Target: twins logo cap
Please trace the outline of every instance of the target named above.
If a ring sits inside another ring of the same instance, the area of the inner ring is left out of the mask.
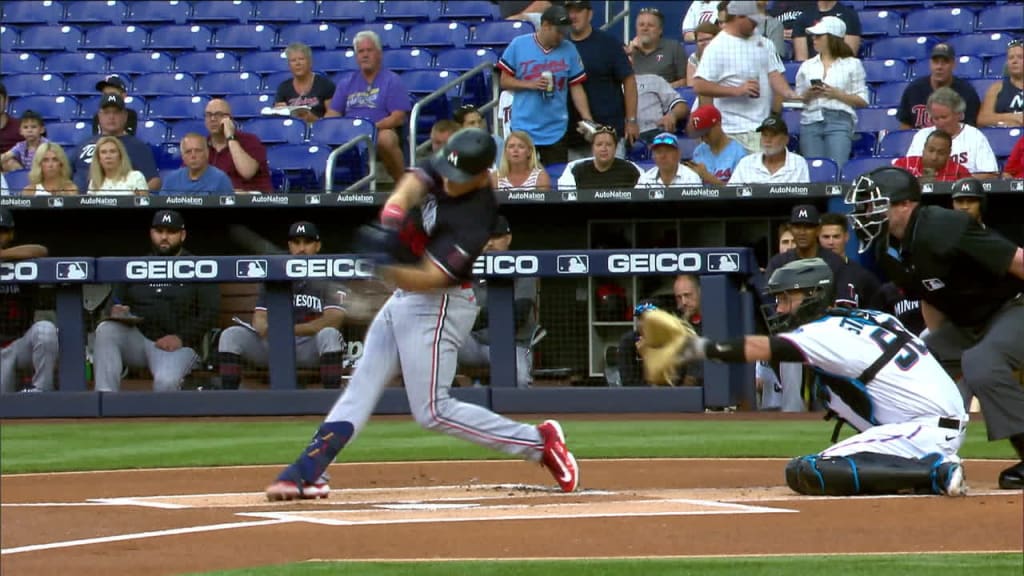
[[[691,134],[698,136],[705,134],[714,126],[720,124],[721,120],[721,115],[718,109],[714,106],[709,104],[699,107],[692,112],[690,119],[690,130]]]
[[[319,231],[315,224],[307,221],[299,221],[292,224],[289,229],[288,239],[303,238],[319,241],[320,239]]]
[[[173,230],[181,230],[185,228],[185,223],[183,217],[179,212],[172,210],[159,210],[154,216],[151,225],[152,228],[165,228]]]

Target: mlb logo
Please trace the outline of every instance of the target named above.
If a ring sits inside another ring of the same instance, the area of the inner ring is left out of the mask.
[[[941,289],[945,287],[945,285],[940,279],[936,278],[931,278],[929,279],[923,279],[921,282],[925,289],[929,291],[936,291]]]
[[[59,197],[52,197],[48,199],[48,206],[52,208],[61,208],[64,206],[64,202],[63,198]]]
[[[737,194],[738,197],[752,197],[753,195],[752,188],[748,187],[743,187],[738,189]]]
[[[568,202],[577,201],[578,196],[576,191],[563,191],[562,194],[562,200]]]
[[[267,260],[251,260],[244,259],[236,261],[236,278],[267,278]]]
[[[224,206],[231,206],[235,205],[236,201],[235,197],[226,195],[220,197],[220,204]]]
[[[664,199],[664,190],[660,189],[655,190],[650,190],[648,195],[650,200],[660,200]]]
[[[56,266],[56,277],[60,280],[80,280],[88,278],[88,262],[84,261],[65,261],[63,262],[58,262]]]
[[[842,194],[842,188],[837,185],[827,185],[826,188],[826,193],[829,195],[837,196]]]
[[[140,207],[145,207],[150,206],[150,198],[147,196],[140,196],[134,198],[134,202],[135,206]]]
[[[708,255],[707,267],[709,271],[729,272],[739,270],[739,257],[738,253],[712,253]]]
[[[321,205],[321,199],[320,195],[316,194],[308,194],[305,199],[307,205]]]
[[[932,183],[925,183],[923,184],[922,185],[922,193],[931,193],[934,191],[934,187]]]
[[[1024,181],[1011,181],[1010,186],[1010,190],[1014,192],[1024,192]]]
[[[586,274],[589,270],[589,257],[586,255],[562,255],[557,257],[557,270],[559,273]]]

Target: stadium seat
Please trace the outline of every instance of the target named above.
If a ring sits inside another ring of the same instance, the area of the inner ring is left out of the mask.
[[[24,28],[20,31],[19,40],[16,49],[21,51],[36,52],[48,52],[77,51],[81,45],[83,36],[81,29],[71,26],[53,26],[43,25]]]
[[[917,130],[896,130],[886,133],[882,138],[878,147],[878,156],[900,157],[905,156],[911,142]]]
[[[7,182],[9,190],[15,195],[20,195],[23,189],[29,185],[29,175],[30,169],[25,169],[12,171],[4,173],[4,177]]]
[[[179,72],[171,73],[157,73],[140,75],[134,79],[132,92],[144,96],[185,95],[193,95],[195,86],[195,78],[190,74]]]
[[[147,33],[145,29],[134,25],[111,25],[94,27],[88,30],[82,43],[82,48],[92,51],[123,51],[140,52],[146,44],[147,38]]]
[[[187,133],[195,133],[207,136],[208,132],[204,120],[181,120],[176,122],[171,123],[169,130],[168,141],[175,142],[179,142]]]
[[[441,12],[441,19],[449,21],[459,21],[476,22],[495,21],[500,20],[500,12],[495,4],[486,0],[462,0],[458,1],[446,0]]]
[[[173,171],[183,166],[183,162],[180,147],[180,142],[170,141],[155,147],[154,154],[154,159],[156,162],[158,170],[162,171]],[[162,173],[160,177],[164,178],[167,176]]]
[[[978,32],[1000,31],[1019,32],[1024,29],[1024,12],[1018,2],[986,7],[978,13],[975,29]]]
[[[192,74],[197,76],[217,72],[229,72],[239,70],[239,62],[237,57],[229,52],[218,51],[214,52],[184,53],[177,56],[174,62],[174,70]]]
[[[855,158],[846,163],[841,172],[840,182],[845,183],[851,183],[861,175],[879,167],[890,165],[897,157],[892,157],[872,156],[874,157]],[[901,152],[900,157],[904,156]]]
[[[267,154],[268,164],[272,170],[279,170],[283,172],[288,183],[285,191],[292,192],[319,192],[323,190],[324,183],[323,178],[327,160],[331,152],[328,147],[311,144],[280,144],[267,148]]]
[[[485,60],[495,64],[497,63],[499,56],[495,51],[487,48],[452,48],[440,51],[436,54],[436,67],[446,69],[460,71],[468,70],[473,68]]]
[[[878,85],[874,90],[874,99],[871,105],[879,107],[898,106],[901,100],[903,94],[909,82],[891,82]]]
[[[0,25],[0,50],[4,53],[9,53],[18,49],[18,45],[20,42],[20,34],[15,28],[7,26]]]
[[[357,0],[359,1],[336,2],[322,2],[316,19],[323,21],[347,24],[370,23],[376,20],[379,2],[375,0]]]
[[[901,16],[899,12],[884,10],[872,10],[859,13],[863,37],[888,36],[900,36]]]
[[[860,131],[875,132],[899,130],[899,121],[897,117],[898,109],[895,107],[867,107],[857,109],[858,120],[856,126],[856,130]]]
[[[41,24],[56,25],[63,18],[64,10],[64,5],[58,2],[43,3],[37,0],[7,0],[0,5],[0,21],[10,25],[26,25]]]
[[[193,3],[193,12],[189,18],[189,22],[211,24],[221,23],[230,24],[246,24],[255,11],[253,5],[245,0],[230,0],[232,1],[198,2]]]
[[[380,37],[381,43],[383,48],[401,48],[405,35],[405,28],[399,25],[391,23],[371,23],[367,24],[353,25],[345,28],[341,41],[342,47],[347,48],[353,46],[353,41],[357,33],[363,30],[370,30],[375,32]]]
[[[413,49],[406,48],[402,49],[391,49],[383,51],[383,67],[398,73],[414,69],[428,69],[433,67],[434,56],[429,50],[414,48]]]
[[[851,157],[864,157],[874,155],[877,145],[877,136],[875,132],[869,131],[855,131],[853,136],[851,150]]]
[[[835,161],[829,158],[807,158],[810,180],[813,183],[834,183],[837,181],[839,174],[838,166]]]
[[[438,19],[442,2],[427,2],[420,0],[388,0],[380,5],[377,18],[382,20],[412,24],[424,22],[432,22]]]
[[[693,87],[687,86],[682,87],[677,87],[676,91],[679,96],[687,105],[692,107],[694,101],[697,97],[695,91]]]
[[[19,53],[3,50],[0,54],[0,69],[5,75],[10,74],[24,74],[38,73],[44,71],[44,61],[36,55],[24,52]],[[60,73],[61,71],[53,70]]]
[[[255,3],[255,10],[250,20],[255,22],[272,23],[307,23],[313,20],[317,11],[317,2],[313,0],[261,0]]]
[[[353,71],[359,69],[354,50],[349,49],[330,51],[314,55],[314,61],[313,66],[315,70],[330,74],[342,71]]]
[[[701,144],[701,140],[694,138],[683,137],[685,138],[679,138],[679,146],[682,159],[683,158],[692,159],[694,150]]]
[[[800,129],[800,122],[802,114],[802,109],[790,108],[783,108],[781,114],[782,118],[789,128],[790,131],[794,133],[798,133]],[[684,130],[685,126],[683,126]]]
[[[18,118],[28,109],[40,114],[47,121],[66,122],[77,118],[79,103],[74,97],[61,95],[49,96],[36,96],[30,95],[11,99],[9,114],[13,117]],[[49,124],[46,130],[49,136]]]
[[[276,28],[263,24],[239,24],[224,26],[216,30],[210,47],[220,50],[255,50],[268,51],[273,47],[277,36]]]
[[[955,34],[968,34],[974,31],[975,12],[967,9],[958,7],[933,7],[915,10],[906,14],[904,20],[903,33],[916,35]]]
[[[217,72],[197,77],[196,92],[213,96],[222,96],[234,94],[255,94],[260,93],[262,84],[262,77],[258,74],[247,72]]]
[[[46,124],[47,137],[50,141],[55,142],[61,146],[67,151],[88,139],[92,136],[92,130],[91,121],[74,121],[50,122]]]
[[[226,98],[232,109],[232,116],[239,119],[256,118],[261,117],[261,110],[266,107],[272,107],[274,103],[274,96],[271,94],[251,94],[247,95],[233,95]]]
[[[79,108],[78,119],[91,119],[98,110],[100,105],[101,95],[97,94],[93,91],[93,95],[79,97]],[[135,111],[140,118],[145,117],[147,104],[146,99],[139,96],[134,96],[130,95],[125,97],[125,103],[127,108]]]
[[[173,96],[158,96],[148,99],[148,118],[169,121],[188,119],[203,119],[206,106],[210,100],[209,96],[191,95],[177,95]]]
[[[284,52],[279,50],[274,50],[266,52],[250,52],[242,55],[239,61],[239,69],[246,72],[260,74],[265,74],[277,72],[285,72],[289,71],[288,61]]]
[[[996,157],[1002,157],[1009,156],[1016,143],[1020,138],[1024,129],[1018,127],[1014,128],[987,127],[980,130],[986,137]]]
[[[985,76],[992,78],[1002,78],[1005,74],[1005,69],[1007,62],[1007,54],[992,57],[987,60],[986,72]]]
[[[331,78],[337,87],[345,85],[348,83],[356,72],[351,70],[346,70],[337,73]]]
[[[246,121],[243,127],[244,131],[254,134],[267,146],[277,144],[300,144],[306,140],[306,123],[301,120],[288,117],[272,116],[264,118],[254,118]]]
[[[957,63],[954,72],[955,76],[966,79],[973,79],[985,77],[985,61],[981,58],[975,56],[965,55],[960,55],[956,57]],[[926,76],[930,74],[930,60],[919,60],[911,67],[911,78]]]
[[[454,47],[458,48],[464,47],[470,33],[469,28],[464,24],[453,22],[434,22],[417,24],[409,28],[404,45],[408,48],[425,47],[438,47],[443,48]]]
[[[10,98],[38,95],[59,95],[64,93],[64,79],[62,75],[45,73],[4,75],[3,81]]]
[[[164,121],[155,119],[150,119],[144,121],[140,120],[136,130],[136,137],[149,144],[155,146],[159,146],[168,141],[168,125]]]
[[[174,71],[174,59],[165,53],[157,52],[136,52],[116,55],[111,58],[109,68],[117,73],[133,75]]]
[[[333,117],[319,120],[310,127],[309,142],[332,147],[336,147],[346,143],[356,137],[363,134],[376,138],[376,129],[373,123],[365,119],[345,117]]]
[[[505,46],[514,38],[520,35],[534,33],[534,28],[532,23],[520,21],[503,21],[485,22],[476,26],[474,32],[466,42],[466,46],[473,47],[489,47],[499,52],[503,51]]]
[[[787,81],[791,85],[795,85],[796,79],[797,74],[802,62],[788,61],[784,63],[785,72],[784,70],[784,75]]]
[[[212,38],[212,32],[209,28],[199,25],[168,25],[152,29],[147,47],[150,50],[181,51],[187,51],[191,50],[202,51],[206,50]],[[203,3],[207,4],[222,4],[220,3]]]
[[[999,32],[981,33],[957,36],[951,37],[948,42],[955,50],[958,55],[970,55],[982,57],[992,57],[1006,54],[1008,42],[1012,39],[1011,35]]]
[[[342,32],[340,28],[332,24],[324,23],[305,23],[303,24],[295,24],[282,27],[279,31],[278,39],[274,46],[282,48],[293,42],[301,42],[313,49],[335,50],[338,46],[341,39]]]
[[[128,5],[128,12],[123,19],[125,23],[148,24],[164,24],[171,22],[184,25],[191,14],[191,5],[187,2],[179,0],[132,0]]]
[[[917,60],[930,58],[932,47],[938,42],[934,39],[926,36],[899,36],[901,37],[883,38],[872,43],[870,57],[877,59],[894,59]]]
[[[981,99],[983,99],[990,86],[994,83],[1000,82],[1002,80],[998,78],[980,78],[969,80],[969,82],[975,89]]]
[[[908,66],[905,61],[897,59],[864,59],[862,62],[868,83],[895,82],[907,80]],[[923,64],[927,67],[929,60],[923,60],[918,62]]]
[[[284,71],[282,72],[276,72],[264,75],[262,79],[262,92],[276,94],[276,91],[282,82],[294,80],[291,71]]]
[[[65,23],[90,25],[107,24],[120,25],[127,12],[125,4],[117,0],[76,0],[69,2],[65,2],[65,14],[61,20]]]

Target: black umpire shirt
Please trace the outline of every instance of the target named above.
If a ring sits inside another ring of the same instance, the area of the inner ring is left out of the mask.
[[[877,259],[890,279],[906,292],[907,297],[920,299],[932,305],[959,327],[982,328],[1008,300],[1024,291],[1024,281],[1007,273],[1018,246],[995,233],[983,228],[968,214],[935,206],[919,206],[912,212],[904,241],[899,248],[891,246]]]

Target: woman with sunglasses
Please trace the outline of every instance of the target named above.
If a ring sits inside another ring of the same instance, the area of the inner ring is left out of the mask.
[[[993,126],[1002,127],[1024,126],[1024,40],[1014,39],[1007,46],[1007,58],[1002,81],[994,83],[990,86],[986,93],[978,114],[978,127],[985,127]]]
[[[492,186],[497,190],[524,189],[549,190],[551,186],[550,178],[545,169],[540,162],[532,139],[525,131],[512,131],[505,142],[504,151],[498,170],[491,173]]]
[[[638,166],[632,162],[618,158],[615,155],[619,139],[615,129],[609,126],[599,125],[591,143],[592,157],[577,160],[569,164],[557,182],[559,189],[615,189],[619,188],[630,189],[635,187],[641,172]]]

